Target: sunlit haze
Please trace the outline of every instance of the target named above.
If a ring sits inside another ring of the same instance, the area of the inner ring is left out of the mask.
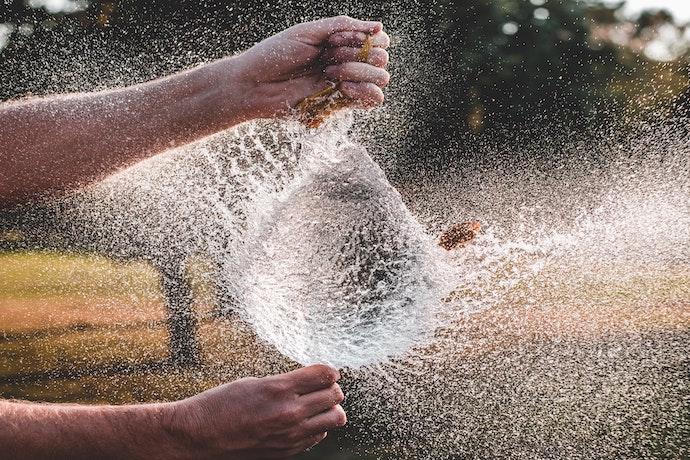
[[[690,3],[686,0],[626,0],[624,8],[624,12],[632,17],[634,17],[644,10],[660,10],[664,9],[671,12],[677,23],[682,24],[690,22]]]

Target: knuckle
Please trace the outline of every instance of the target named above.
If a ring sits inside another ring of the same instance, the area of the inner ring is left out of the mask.
[[[380,74],[377,79],[377,85],[381,87],[386,86],[389,82],[390,78],[390,74],[386,71],[385,70],[380,73]]]
[[[373,95],[371,99],[371,102],[372,106],[376,106],[381,105],[384,101],[384,95],[381,89],[377,87],[376,87]]]
[[[293,408],[291,404],[294,393],[288,382],[277,380],[272,381],[267,381],[262,385],[261,390],[263,393],[263,397],[277,407],[281,407],[280,414]]]
[[[341,73],[341,65],[333,65],[326,67],[326,68],[324,72],[326,76],[326,77],[331,78],[340,79]]]
[[[383,41],[382,45],[384,48],[388,48],[390,45],[390,38],[387,34],[383,33]]]
[[[380,66],[378,67],[383,67],[387,65],[389,61],[389,53],[384,50],[379,48],[375,48],[372,52],[369,62],[373,65]]]
[[[315,365],[315,366],[321,374],[322,378],[322,382],[327,383],[334,383],[339,377],[338,372],[333,368],[329,366],[321,364]]]
[[[382,55],[382,59],[381,60],[384,66],[388,64],[390,59],[390,55],[389,54],[386,50],[380,49],[380,54]]]
[[[264,386],[265,391],[273,398],[280,398],[286,391],[286,386],[281,381],[273,380],[275,381],[266,382]]]
[[[317,434],[306,436],[308,437],[302,436],[293,440],[286,440],[285,446],[282,450],[282,455],[285,456],[291,457],[300,453],[310,448],[315,446],[327,437],[327,432],[323,432]]]
[[[294,406],[290,406],[280,411],[276,418],[276,423],[282,426],[292,426],[297,424],[301,420],[302,416],[301,412],[298,408]]]
[[[295,445],[303,441],[304,441],[304,434],[302,430],[294,429],[285,435],[284,441],[288,444],[292,444]]]

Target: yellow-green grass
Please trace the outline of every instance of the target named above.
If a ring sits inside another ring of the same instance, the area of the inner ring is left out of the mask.
[[[561,265],[541,272],[518,283],[504,295],[504,301],[480,314],[468,316],[468,321],[486,329],[491,325],[500,324],[505,331],[513,330],[527,336],[547,335],[564,339],[593,338],[614,334],[623,334],[631,332],[669,332],[690,330],[690,266],[680,264],[661,268],[648,265],[628,263],[624,265],[600,263],[591,267]],[[462,296],[473,294],[469,292],[452,292],[446,301],[462,301]]]
[[[0,253],[0,330],[5,334],[82,325],[128,324],[134,322],[148,322],[164,320],[165,316],[164,300],[160,291],[158,275],[147,263],[139,262],[117,263],[102,256],[44,252]]]
[[[212,319],[214,304],[209,288],[195,281],[195,311],[199,319],[198,335],[204,351],[203,358],[205,365],[194,369],[180,370],[169,365],[168,331],[166,326],[167,312],[158,274],[151,266],[141,261],[117,262],[100,255],[46,252],[0,253],[0,395],[6,397],[54,401],[107,402],[116,403],[179,398],[232,379],[266,372],[266,361],[275,362],[275,353],[258,341],[247,326],[235,318]]]
[[[231,379],[247,375],[261,375],[277,367],[290,368],[294,365],[256,338],[248,326],[235,318],[213,319],[215,306],[209,289],[197,284],[195,310],[199,319],[199,337],[203,350],[203,367],[185,370],[173,369],[166,364],[169,355],[165,300],[161,292],[159,274],[145,262],[119,262],[97,255],[44,252],[0,253],[0,396],[62,401],[121,402],[177,398]],[[690,268],[682,267],[660,271],[645,271],[645,267],[629,267],[619,274],[615,267],[599,267],[592,273],[577,269],[573,272],[541,273],[538,279],[526,280],[508,292],[505,303],[459,321],[449,333],[467,338],[469,334],[484,346],[472,347],[471,355],[461,359],[476,359],[495,348],[510,348],[516,341],[535,340],[545,336],[567,340],[577,340],[622,334],[632,331],[687,331],[690,327]],[[428,352],[437,353],[437,345],[430,345]]]

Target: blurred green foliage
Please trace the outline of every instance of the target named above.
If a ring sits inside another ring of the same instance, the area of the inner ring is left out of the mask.
[[[480,130],[487,124],[514,123],[519,120],[547,112],[576,121],[591,113],[591,107],[601,95],[601,86],[614,74],[616,65],[615,50],[608,46],[593,48],[588,42],[590,19],[587,5],[582,2],[538,2],[503,0],[489,2],[478,0],[462,2],[444,0],[437,3],[444,20],[441,27],[455,75],[453,85],[459,90],[449,94],[452,98],[444,108],[447,113],[442,116],[454,118],[460,129]]]
[[[686,91],[689,83],[687,52],[672,62],[658,63],[643,55],[643,46],[656,37],[661,26],[675,27],[671,16],[665,12],[643,14],[636,22],[626,20],[617,12],[624,2],[610,7],[597,2],[566,0],[464,0],[439,0],[433,3],[439,19],[435,27],[439,38],[439,65],[448,67],[447,77],[439,88],[431,105],[435,108],[433,118],[443,122],[430,125],[426,144],[436,144],[441,151],[450,136],[468,132],[538,130],[555,126],[582,131],[608,123],[619,124],[651,115],[666,114],[674,99]]]

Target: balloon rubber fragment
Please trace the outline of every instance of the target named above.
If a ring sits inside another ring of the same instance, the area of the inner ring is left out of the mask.
[[[447,250],[451,250],[460,247],[465,247],[466,243],[470,241],[476,237],[481,227],[479,222],[474,221],[472,222],[465,222],[454,225],[440,235],[439,246],[440,246]]]

